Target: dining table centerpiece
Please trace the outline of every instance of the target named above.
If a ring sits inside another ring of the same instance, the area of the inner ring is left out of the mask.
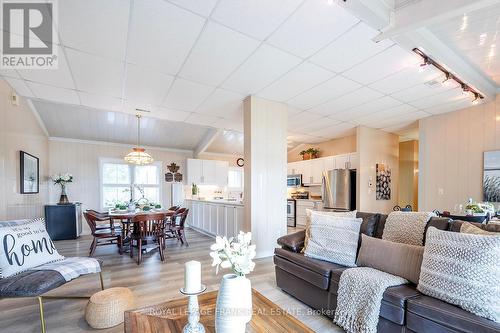
[[[61,187],[61,193],[60,198],[58,204],[61,205],[70,204],[66,192],[66,184],[69,183],[73,182],[73,178],[72,174],[66,173],[62,174],[62,173],[58,174],[54,174],[51,178],[55,186],[56,185],[60,185]]]
[[[251,232],[245,233],[240,231],[236,238],[216,237],[216,243],[211,246],[211,251],[210,255],[213,259],[212,266],[216,266],[216,275],[220,268],[231,268],[233,273],[224,275],[221,282],[216,303],[215,325],[217,333],[244,333],[246,328],[246,324],[252,319],[252,302],[251,281],[245,276],[254,270],[255,264],[253,260],[256,254],[256,246],[251,244]]]

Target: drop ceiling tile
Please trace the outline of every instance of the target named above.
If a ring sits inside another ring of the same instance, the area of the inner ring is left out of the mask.
[[[457,101],[462,100],[462,99],[471,101],[470,96],[462,94],[462,90],[458,88],[454,88],[438,94],[430,96],[410,102],[410,104],[420,109],[425,109],[440,105]]]
[[[180,78],[177,78],[174,82],[163,104],[166,108],[176,109],[184,111],[193,111],[214,91],[213,87]]]
[[[79,98],[76,92],[72,90],[44,85],[32,82],[27,82],[27,84],[36,97],[52,101],[65,103],[72,104],[80,104]]]
[[[243,65],[238,68],[223,84],[222,86],[228,89],[234,90],[246,94],[253,94],[265,87],[300,63],[303,60],[288,53],[266,44],[262,44],[255,53],[248,58]]]
[[[214,22],[209,22],[204,30],[195,46],[187,59],[181,72],[183,77],[207,84],[218,85],[240,65],[242,64],[259,45],[258,41]]]
[[[19,95],[25,97],[34,97],[33,93],[31,91],[24,80],[9,77],[5,77],[2,79],[6,80],[13,90]]]
[[[68,62],[72,70],[78,90],[121,98],[122,94],[122,84],[124,76],[124,63],[117,61],[113,61],[100,57],[84,53],[70,49],[67,49]]]
[[[299,133],[304,133],[304,128],[309,125],[325,117],[305,111],[298,114],[289,116],[288,123],[288,130],[291,131]]]
[[[58,4],[59,31],[63,44],[69,47],[99,55],[119,60],[124,60],[125,55],[129,16],[130,1],[126,0],[86,0],[84,1],[60,1]]]
[[[164,73],[177,74],[181,66],[202,30],[205,20],[197,15],[165,1],[161,0],[151,0],[147,1],[135,1],[134,4],[129,35],[128,62],[158,70]],[[209,3],[211,0],[205,1],[195,1]],[[194,1],[189,1],[186,3],[194,3]]]
[[[212,11],[214,7],[217,2],[217,0],[169,0],[169,2],[174,3],[184,8],[206,17],[208,17]]]
[[[236,93],[226,90],[222,89],[218,89],[201,105],[196,110],[197,113],[208,114],[210,115],[223,117],[230,116],[237,112],[241,111],[243,100],[246,96],[241,94]]]
[[[98,109],[105,110],[120,111],[122,108],[122,100],[118,98],[101,95],[82,92],[79,92],[80,100],[82,105]]]
[[[299,129],[295,130],[296,132],[300,133],[309,134],[313,134],[317,131],[331,127],[337,125],[342,122],[335,119],[328,117],[322,117],[316,120],[312,120],[303,123],[300,130]]]
[[[327,115],[335,117],[335,114],[345,110],[377,99],[383,96],[382,94],[372,89],[365,87],[361,88],[326,103],[315,107],[309,110],[309,111],[320,114]]]
[[[359,21],[358,19],[336,4],[328,5],[326,1],[305,1],[301,7],[293,14],[286,21],[268,40],[269,43],[288,51],[298,56],[307,57],[313,54],[333,40],[342,34]]]
[[[427,70],[420,72],[417,67],[412,66],[391,75],[370,85],[370,87],[386,94],[391,94],[429,81],[436,80],[440,80],[442,74],[437,70],[432,67]]]
[[[379,110],[375,112],[361,116],[361,117],[353,119],[351,122],[354,123],[371,127],[371,124],[376,122],[382,119],[386,119],[418,111],[417,108],[407,104],[402,104],[397,106],[385,109]]]
[[[251,1],[245,0],[221,0],[211,17],[215,20],[231,28],[251,36],[260,40],[264,39],[276,29],[298,6],[303,1],[299,0],[255,0]]]
[[[63,88],[71,89],[75,89],[74,84],[62,47],[53,45],[58,48],[58,69],[36,70],[18,70],[18,72],[22,78],[39,83],[44,84],[50,85]]]
[[[326,140],[322,137],[297,133],[293,133],[289,132],[287,137],[287,141],[288,140],[299,143],[316,143],[325,141]]]
[[[242,120],[237,120],[222,118],[220,118],[217,122],[217,127],[220,128],[228,129],[240,132],[243,132],[243,127],[244,125]]]
[[[308,62],[304,62],[274,82],[269,86],[260,91],[257,95],[266,98],[277,101],[285,101],[327,80],[335,75],[335,74]]]
[[[342,72],[363,61],[371,57],[394,44],[389,39],[381,41],[377,43],[373,42],[372,38],[380,33],[362,22],[361,22],[316,54],[311,57],[310,61],[327,68],[336,72]]]
[[[461,99],[450,103],[445,103],[434,106],[433,107],[425,108],[424,111],[434,115],[454,111],[472,106],[471,100],[467,98],[466,98]]]
[[[173,76],[167,74],[163,74],[156,71],[149,71],[135,65],[127,64],[124,98],[130,101],[151,105],[161,105],[169,88],[174,80]]]
[[[307,91],[296,96],[288,101],[287,103],[302,109],[307,109],[323,103],[329,100],[334,99],[361,87],[361,85],[344,77],[339,75]]]
[[[17,72],[16,70],[10,69],[0,69],[0,75],[6,77],[16,78],[19,79],[21,78]]]
[[[419,62],[419,60],[416,55],[403,49],[397,45],[393,45],[393,46],[363,62],[344,72],[343,75],[351,79],[364,84],[369,84],[395,73],[408,67],[413,66]]]
[[[441,80],[432,80],[423,84],[419,84],[392,94],[390,95],[395,98],[404,102],[410,102],[441,93],[454,88],[453,87],[444,85],[438,82]]]
[[[417,112],[412,112],[397,116],[385,119],[382,119],[378,121],[372,123],[371,127],[376,128],[384,128],[396,126],[399,124],[407,123],[413,121],[424,118],[430,115],[431,114],[421,111],[415,111]]]
[[[330,127],[312,132],[313,135],[319,136],[326,139],[330,139],[342,137],[350,135],[354,135],[356,130],[356,125],[350,123],[344,122]]]
[[[197,125],[208,126],[216,126],[219,120],[221,118],[208,115],[195,113],[191,113],[191,114],[187,119],[185,122]]]
[[[174,121],[180,121],[184,122],[189,117],[191,113],[183,111],[178,110],[174,110],[162,107],[154,107],[152,110],[152,115],[164,119]]]
[[[335,119],[339,119],[343,121],[350,121],[364,116],[372,113],[387,109],[401,105],[402,103],[397,100],[389,96],[385,96],[380,98],[372,100],[369,102],[341,111],[339,111],[332,115]]]

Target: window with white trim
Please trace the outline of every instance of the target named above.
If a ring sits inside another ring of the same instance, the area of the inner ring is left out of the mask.
[[[101,159],[100,165],[101,208],[104,210],[115,207],[117,203],[128,204],[131,198],[138,200],[143,198],[152,203],[161,203],[160,178],[161,166],[161,162],[156,162],[152,164],[143,166],[132,165],[119,160]]]

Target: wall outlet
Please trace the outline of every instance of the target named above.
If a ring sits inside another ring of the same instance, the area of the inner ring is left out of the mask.
[[[444,189],[442,188],[438,188],[438,195],[444,195]]]

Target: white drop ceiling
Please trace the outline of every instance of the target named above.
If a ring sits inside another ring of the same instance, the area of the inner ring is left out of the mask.
[[[120,120],[115,126],[131,126],[127,131],[134,134],[131,114],[138,108],[150,110],[151,134],[145,134],[146,144],[193,150],[209,126],[225,130],[214,141],[209,151],[231,153],[242,150],[241,136],[234,134],[242,131],[242,100],[250,94],[289,104],[289,143],[318,142],[354,133],[355,126],[363,125],[401,134],[418,119],[468,106],[471,101],[455,86],[442,86],[441,74],[431,68],[419,72],[419,59],[408,46],[386,39],[376,43],[371,40],[380,32],[363,21],[341,1],[313,0],[134,0],[74,0],[58,2],[59,68],[55,70],[0,71],[5,80],[21,95],[32,99],[51,136],[61,136],[104,141],[133,142],[133,135],[122,135],[100,131],[100,127],[88,127],[84,133],[61,126],[79,118],[92,117],[98,123],[112,116]],[[500,11],[500,4],[475,10],[462,16],[442,20],[429,28],[438,38],[447,43],[476,67],[478,74],[500,85],[500,60],[497,49]],[[173,141],[159,134],[175,131],[177,138]]]

